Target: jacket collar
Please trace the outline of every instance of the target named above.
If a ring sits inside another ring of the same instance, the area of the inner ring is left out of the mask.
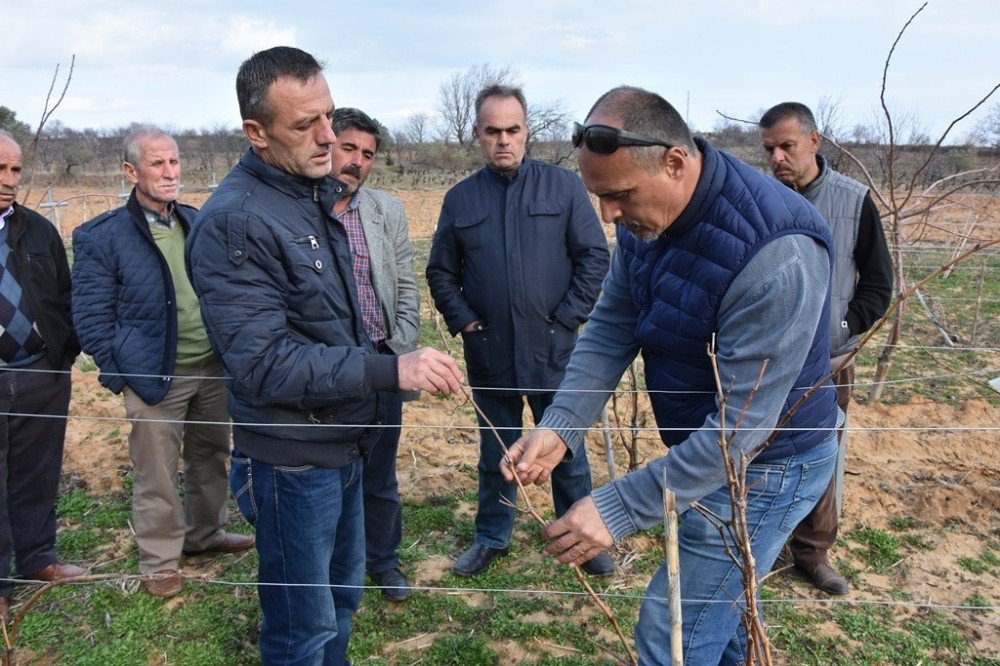
[[[698,182],[691,199],[678,217],[664,233],[662,237],[666,239],[679,237],[685,233],[695,224],[704,217],[719,195],[722,189],[725,177],[726,167],[718,151],[703,139],[695,137],[694,141],[702,157],[702,167]]]
[[[822,155],[817,154],[816,159],[819,170],[819,175],[804,188],[800,193],[808,199],[818,190],[820,189],[829,177],[830,170],[825,159]]]
[[[314,179],[294,175],[272,166],[264,163],[252,148],[248,149],[240,161],[240,166],[268,185],[293,198],[317,198],[324,203],[335,201],[347,188],[343,182],[331,176]],[[332,212],[332,202],[328,208]]]
[[[498,171],[488,164],[484,166],[484,170],[497,182],[505,186],[515,182],[519,179],[523,177],[523,173],[532,160],[525,154],[521,162],[515,170],[513,176],[509,178]]]

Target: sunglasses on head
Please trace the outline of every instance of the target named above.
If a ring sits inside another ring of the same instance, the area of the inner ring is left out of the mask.
[[[621,147],[630,146],[661,146],[672,149],[673,145],[665,142],[645,137],[616,128],[601,124],[585,125],[574,123],[572,138],[572,144],[574,148],[578,148],[582,142],[590,151],[603,154],[612,154]]]

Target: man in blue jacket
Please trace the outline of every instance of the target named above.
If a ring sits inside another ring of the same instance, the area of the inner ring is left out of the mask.
[[[225,532],[226,466],[229,450],[226,397],[221,364],[211,349],[185,266],[184,243],[197,210],[177,202],[181,172],[177,144],[171,136],[156,127],[139,126],[124,137],[123,174],[135,186],[126,204],[85,223],[73,232],[73,318],[83,349],[92,355],[101,372],[100,382],[115,393],[123,393],[127,418],[132,421],[128,449],[133,466],[133,525],[139,552],[139,569],[141,574],[159,574],[144,581],[147,591],[156,596],[173,596],[183,589],[178,569],[180,556],[211,552],[240,552],[252,547],[254,537]],[[176,476],[180,456],[184,462],[184,501],[179,495]]]
[[[365,540],[362,504],[362,457],[379,436],[385,421],[385,394],[416,390],[450,394],[460,391],[462,378],[452,358],[427,347],[397,356],[379,353],[364,326],[346,229],[332,211],[348,186],[329,176],[335,135],[331,126],[334,104],[320,65],[311,55],[292,47],[276,47],[254,54],[241,65],[236,84],[244,132],[252,145],[203,207],[188,243],[189,266],[213,347],[221,355],[230,385],[234,444],[230,482],[238,507],[257,530],[259,597],[263,615],[259,645],[264,664],[345,663],[352,616],[360,601],[365,571]]]
[[[526,102],[519,88],[492,85],[479,92],[475,103],[476,117],[473,134],[481,146],[486,166],[454,187],[445,196],[426,271],[431,294],[452,335],[461,334],[474,399],[509,447],[520,435],[525,397],[537,423],[561,381],[580,326],[587,320],[609,265],[606,239],[580,178],[568,170],[526,158]],[[507,554],[514,523],[514,510],[500,501],[517,502],[516,487],[503,480],[499,467],[502,450],[484,419],[480,416],[479,492],[475,542],[455,563],[454,572],[467,577],[484,571],[494,559]],[[554,471],[552,489],[556,515],[561,515],[576,501],[591,492],[590,470],[584,451]],[[615,570],[609,555],[603,555],[585,565],[590,574],[609,575]]]
[[[573,137],[584,182],[599,199],[603,220],[618,227],[618,243],[602,294],[570,362],[564,382],[536,430],[514,445],[512,456],[523,482],[543,482],[558,463],[582,450],[582,431],[592,424],[629,363],[641,351],[654,414],[669,454],[596,490],[543,530],[559,562],[583,563],[627,535],[663,522],[663,483],[675,493],[682,519],[679,532],[684,661],[694,664],[743,664],[745,643],[740,631],[741,570],[731,561],[714,523],[689,507],[696,501],[725,520],[732,515],[718,438],[741,423],[730,453],[756,455],[747,472],[747,519],[758,575],[770,569],[788,535],[826,490],[835,464],[837,409],[833,390],[816,391],[799,406],[785,427],[764,447],[779,419],[828,374],[829,338],[827,323],[832,241],[828,226],[812,206],[785,186],[691,135],[681,116],[662,97],[638,88],[621,87],[602,95]],[[665,564],[655,574],[641,607],[635,634],[641,664],[672,664]],[[729,395],[724,424],[716,398],[715,373],[705,350],[715,339],[719,375]],[[749,399],[764,361],[770,359],[755,397]]]

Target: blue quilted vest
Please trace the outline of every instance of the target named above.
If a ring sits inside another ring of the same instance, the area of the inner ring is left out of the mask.
[[[652,408],[664,442],[668,447],[683,441],[717,408],[713,372],[706,350],[716,329],[720,304],[734,278],[765,243],[787,234],[806,234],[818,240],[830,251],[832,241],[829,228],[812,206],[790,189],[699,139],[704,165],[695,193],[682,214],[657,241],[646,243],[619,229],[618,243],[629,274],[632,297],[638,311],[637,337],[643,351],[647,388],[665,393],[651,393]],[[829,437],[829,430],[809,430],[836,426],[835,391],[819,390],[802,405],[778,437],[755,460],[761,462],[776,460],[811,448]],[[786,399],[783,413],[801,398],[803,392],[829,373],[828,291],[826,305],[802,370]]]

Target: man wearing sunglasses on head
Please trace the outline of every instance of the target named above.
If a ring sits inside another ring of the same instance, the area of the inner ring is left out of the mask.
[[[520,89],[494,85],[481,91],[475,102],[476,120],[472,133],[481,145],[486,166],[451,189],[445,196],[426,272],[431,294],[452,335],[461,334],[474,399],[509,447],[520,435],[525,397],[537,423],[563,376],[579,328],[588,318],[609,263],[606,239],[581,180],[570,171],[526,157],[526,102]],[[494,434],[480,414],[479,490],[475,542],[453,565],[457,575],[472,576],[485,570],[494,559],[508,554],[515,510],[508,503],[517,501],[517,487],[503,479],[498,466],[503,452]],[[552,493],[557,516],[591,491],[590,469],[584,451],[552,471]],[[611,575],[615,568],[609,555],[604,554],[585,566],[591,575]]]
[[[731,454],[755,456],[747,471],[747,521],[759,575],[770,569],[788,535],[826,489],[835,463],[837,410],[833,390],[805,391],[827,375],[829,356],[827,301],[832,257],[830,230],[814,208],[788,188],[692,135],[677,111],[660,96],[638,88],[621,87],[602,95],[573,137],[584,182],[599,199],[603,220],[616,225],[618,242],[600,298],[572,356],[563,383],[538,427],[512,447],[513,470],[503,467],[506,479],[517,473],[524,482],[544,482],[556,464],[582,451],[584,430],[592,424],[629,363],[641,350],[654,416],[669,454],[596,490],[543,530],[559,562],[583,563],[627,535],[663,521],[663,483],[675,493],[682,518],[679,534],[684,657],[688,663],[735,664],[744,660],[745,640],[740,624],[741,570],[734,565],[714,524],[691,506],[695,501],[726,520],[732,514],[718,439],[722,430],[735,434]],[[653,576],[635,629],[641,664],[671,664],[666,565]],[[729,410],[719,410],[713,366],[705,351],[715,340],[718,374],[728,394]],[[805,396],[786,427],[770,437],[780,418]],[[769,362],[753,394],[765,359]]]

